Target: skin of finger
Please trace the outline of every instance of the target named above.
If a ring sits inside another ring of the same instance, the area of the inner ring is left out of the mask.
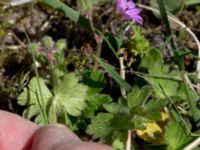
[[[32,142],[32,137],[34,133],[39,127],[35,124],[15,114],[0,110],[0,150],[29,150],[31,146]]]
[[[80,139],[72,132],[66,127],[63,125],[59,124],[55,124],[53,125],[49,125],[45,127],[41,128],[40,129],[36,131],[33,137],[33,142],[31,150],[53,150],[53,148],[55,145],[59,145],[61,143],[65,143],[65,149],[67,149],[67,146],[72,144],[74,143],[79,144],[77,143],[82,143]]]
[[[115,150],[112,147],[102,144],[95,143],[91,142],[87,142],[75,143],[75,142],[70,144],[70,146],[68,143],[66,148],[66,143],[64,142],[62,143],[60,143],[54,146],[51,150],[56,150],[54,149],[59,150]]]
[[[83,142],[72,132],[66,127],[62,125],[58,124],[56,125],[50,125],[40,129],[37,131],[36,132],[33,138],[32,150],[114,150],[110,147],[102,144],[93,143],[89,142]]]
[[[21,117],[17,115],[4,111],[0,111],[0,150],[55,150],[53,149],[62,150],[80,150],[78,149],[87,150],[111,150],[112,148],[105,145],[95,143],[91,143],[83,142],[72,132],[67,128],[62,125],[52,125],[39,129],[39,127],[33,123],[24,119]]]

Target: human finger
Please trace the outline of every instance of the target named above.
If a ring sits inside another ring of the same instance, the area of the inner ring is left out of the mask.
[[[79,139],[78,136],[77,136],[66,127],[63,125],[57,124],[53,124],[55,125],[50,125],[40,129],[36,131],[36,132],[33,138],[33,145],[31,150],[73,150],[112,150],[112,148],[108,146],[101,144],[94,143],[88,142],[84,142]]]
[[[29,150],[31,146],[32,142],[32,136],[34,133],[39,127],[35,124],[15,114],[0,110],[0,150]]]

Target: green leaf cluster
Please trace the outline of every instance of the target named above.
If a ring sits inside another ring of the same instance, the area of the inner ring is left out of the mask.
[[[190,135],[186,132],[187,130],[183,124],[176,122],[172,121],[168,123],[168,124],[165,128],[165,141],[167,145],[167,150],[179,150],[183,149],[183,147],[193,139]]]
[[[105,86],[104,79],[104,75],[99,71],[94,71],[92,72],[86,72],[84,75],[83,79],[85,84],[88,85],[88,94],[86,100],[87,106],[88,107],[84,110],[83,115],[85,118],[90,118],[94,117],[95,113],[105,104],[109,103],[113,101],[111,96],[106,94],[100,93],[103,89]]]
[[[119,97],[113,100],[111,96],[102,92],[105,86],[103,73],[98,71],[85,73],[81,79],[74,73],[66,73],[63,68],[58,68],[61,66],[56,66],[53,71],[56,78],[56,84],[50,84],[41,78],[38,79],[41,86],[45,109],[51,121],[56,121],[64,123],[77,130],[82,126],[87,125],[87,133],[97,140],[97,138],[106,143],[112,144],[115,149],[124,149],[127,136],[129,130],[142,130],[146,128],[145,123],[154,123],[161,122],[161,112],[168,104],[172,115],[171,119],[165,128],[164,139],[164,143],[169,150],[174,149],[180,149],[193,139],[188,135],[186,127],[182,125],[184,120],[174,104],[177,102],[181,103],[186,102],[189,107],[189,111],[184,109],[192,117],[197,128],[200,126],[196,123],[199,121],[199,111],[196,106],[199,96],[183,82],[182,74],[176,65],[166,65],[163,60],[161,54],[158,50],[150,48],[149,43],[142,34],[142,30],[138,27],[133,28],[134,33],[128,43],[130,49],[134,56],[141,56],[141,62],[139,66],[139,80],[146,81],[141,84],[135,81],[133,87],[122,78],[114,68],[104,62],[101,58],[97,58],[99,62],[105,70],[127,93],[127,97]],[[38,91],[37,79],[35,77],[30,80],[28,85],[19,96],[19,104],[27,107],[24,112],[24,116],[29,119],[35,119],[36,123],[41,123],[41,115],[38,106],[42,98]],[[61,11],[69,18],[79,24],[86,29],[90,29],[88,22],[79,12],[71,8],[58,0],[42,0],[52,7]],[[52,38],[47,36],[42,39],[42,46],[53,53],[57,64],[64,64],[64,50],[67,46],[65,40],[60,40],[55,43]],[[78,0],[81,11],[87,11],[92,9],[100,0]],[[175,12],[180,10],[180,1],[174,5],[171,0],[166,2],[170,9],[169,11]],[[36,44],[30,45],[38,59],[43,59],[40,49],[40,45]],[[83,84],[79,82],[82,78]],[[177,114],[174,115],[175,110]]]
[[[62,107],[64,107],[64,109],[67,113],[68,114],[74,116],[78,116],[82,113],[81,112],[86,106],[85,100],[87,95],[87,86],[80,83],[79,84],[79,79],[74,73],[70,73],[65,75],[64,76],[62,80],[61,79],[57,86],[55,90],[55,93],[54,98],[56,103]]]
[[[85,100],[87,96],[87,93],[88,87],[79,82],[79,78],[73,73],[67,73],[59,80],[59,84],[57,84],[57,85],[53,95],[51,91],[49,88],[48,88],[43,79],[39,79],[42,90],[42,93],[45,105],[45,110],[47,110],[49,115],[49,118],[53,118],[52,113],[50,110],[55,109],[57,117],[61,117],[61,115],[69,115],[74,116],[78,116],[82,113],[81,112],[86,106]],[[25,88],[23,92],[19,95],[19,100],[18,102],[20,105],[27,106],[27,107],[23,113],[25,118],[31,119],[36,116],[36,122],[39,123],[41,122],[40,118],[39,107],[37,102],[42,100],[41,99],[41,98],[38,94],[38,86],[35,77],[30,80],[30,81],[27,88]]]
[[[55,59],[57,64],[62,64],[64,61],[64,51],[67,47],[67,43],[65,39],[59,39],[58,41],[54,42],[51,36],[45,36],[41,39],[41,43],[31,43],[29,47],[30,50],[30,47],[33,51],[34,55],[35,55],[37,60],[41,62],[46,62],[47,60],[48,54],[52,54],[54,61]]]
[[[189,113],[196,123],[197,126],[199,126],[199,110],[196,106],[196,102],[199,98],[199,97],[195,91],[191,90],[189,86],[186,82],[181,71],[180,71],[176,68],[170,68],[170,65],[163,64],[163,60],[158,50],[152,49],[148,54],[144,56],[140,65],[140,70],[145,70],[148,74],[148,76],[144,77],[145,80],[152,85],[155,96],[157,96],[162,99],[166,99],[174,101],[171,103],[181,102],[185,102],[189,105],[190,109]]]
[[[118,103],[114,102],[107,104],[102,105],[107,112],[108,113],[99,113],[94,117],[91,119],[91,123],[88,127],[87,129],[87,133],[93,136],[94,139],[98,138],[102,141],[116,146],[117,147],[123,147],[127,137],[128,130],[137,129],[144,129],[144,123],[147,122],[151,122],[158,121],[161,119],[160,114],[160,110],[167,105],[167,101],[163,100],[158,100],[152,99],[151,100],[150,95],[152,95],[152,88],[149,86],[145,86],[141,88],[137,87],[139,86],[134,86],[127,96],[127,99],[121,98],[116,102]],[[120,142],[117,144],[115,143]]]
[[[27,106],[23,113],[23,116],[28,119],[33,119],[31,118],[35,117],[35,123],[36,121],[39,125],[41,122],[41,116],[39,108],[38,102],[40,103],[42,98],[40,94],[39,93],[39,89],[36,76],[35,78],[34,76],[30,81],[28,85],[19,96],[18,99],[18,104],[22,105],[23,106]],[[44,101],[45,110],[47,110],[48,106],[49,103],[52,97],[52,93],[50,92],[43,79],[41,77],[39,80],[40,87],[41,85],[43,99]]]
[[[199,126],[198,118],[199,111],[195,104],[198,99],[198,95],[193,91],[189,87],[183,80],[181,71],[173,64],[173,68],[171,64],[165,65],[161,53],[161,52],[156,49],[150,49],[144,56],[139,66],[140,73],[138,73],[139,77],[137,78],[135,83],[131,90],[126,86],[127,82],[123,80],[115,70],[109,65],[105,63],[100,59],[98,60],[103,67],[119,85],[123,88],[128,92],[127,99],[121,98],[117,102],[113,102],[109,104],[104,104],[104,108],[108,113],[95,116],[92,120],[92,124],[88,126],[88,133],[93,135],[94,138],[99,138],[103,141],[109,143],[108,139],[112,138],[112,144],[115,145],[115,143],[120,142],[115,146],[123,146],[119,144],[125,142],[122,135],[127,134],[127,129],[141,129],[141,130],[145,128],[144,123],[156,122],[161,120],[160,112],[169,104],[174,107],[168,107],[174,109],[179,112],[176,116],[172,115],[172,118],[175,118],[180,123],[179,125],[176,121],[174,125],[169,119],[169,126],[166,127],[166,131],[164,134],[164,139],[165,143],[169,149],[178,149],[184,146],[191,140],[191,137],[188,133],[187,125],[175,105],[176,102],[182,103],[186,102],[189,106],[191,110],[185,110],[187,114],[191,116],[195,122],[197,127]],[[98,122],[105,119],[103,119],[104,115],[106,120],[105,127],[104,125],[104,121],[101,125],[106,133],[102,135],[98,133]],[[178,128],[185,128],[180,133],[180,137],[183,136],[183,139],[179,138],[179,135],[175,133],[178,132]],[[121,118],[114,124],[120,126],[113,126],[114,118]],[[178,144],[174,142],[176,138],[180,140],[180,143]],[[110,130],[112,127],[116,127],[115,130]],[[117,137],[115,132],[118,132]],[[173,132],[170,131],[172,127]],[[127,119],[123,120],[123,118],[124,117]],[[118,117],[123,115],[123,117]],[[174,132],[173,136],[171,134]],[[109,130],[106,130],[107,127]],[[142,82],[142,84],[138,84]],[[140,87],[136,86],[140,85]],[[109,116],[109,118],[105,117]],[[146,82],[141,81],[143,80]]]
[[[148,40],[143,36],[142,32],[142,28],[138,26],[133,26],[132,33],[133,31],[132,35],[128,41],[128,46],[131,52],[134,56],[138,56],[138,55],[142,57],[150,50],[150,45]]]
[[[185,98],[185,95],[181,89],[183,88],[182,80],[181,76],[181,72],[177,69],[176,68],[171,71],[169,65],[165,65],[163,62],[163,60],[159,51],[155,49],[151,49],[144,57],[141,62],[139,70],[143,70],[147,72],[148,74],[149,75],[144,77],[152,86],[154,90],[155,95],[163,99],[164,98],[166,98],[165,94],[166,95],[170,97],[175,96],[180,96],[181,98]]]

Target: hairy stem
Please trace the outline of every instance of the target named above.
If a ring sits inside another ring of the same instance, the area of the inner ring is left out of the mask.
[[[102,45],[103,40],[102,36],[97,34],[95,28],[93,20],[93,16],[92,13],[93,15],[93,10],[91,9],[88,13],[88,17],[91,29],[94,36],[94,38],[97,44],[96,56],[99,58],[100,58]],[[98,66],[98,62],[95,58],[94,61],[94,68],[92,69],[96,70]]]

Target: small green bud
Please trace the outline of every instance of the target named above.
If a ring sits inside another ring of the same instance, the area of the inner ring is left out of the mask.
[[[29,48],[30,51],[31,49],[36,57],[40,55],[40,50],[39,52],[40,47],[39,44],[35,43],[31,43],[28,48]]]
[[[46,48],[51,48],[54,44],[54,43],[53,39],[49,36],[44,36],[42,39],[42,45],[43,43]]]
[[[59,53],[62,52],[67,46],[66,40],[62,39],[61,39],[57,41],[55,47],[57,51],[55,51]]]

